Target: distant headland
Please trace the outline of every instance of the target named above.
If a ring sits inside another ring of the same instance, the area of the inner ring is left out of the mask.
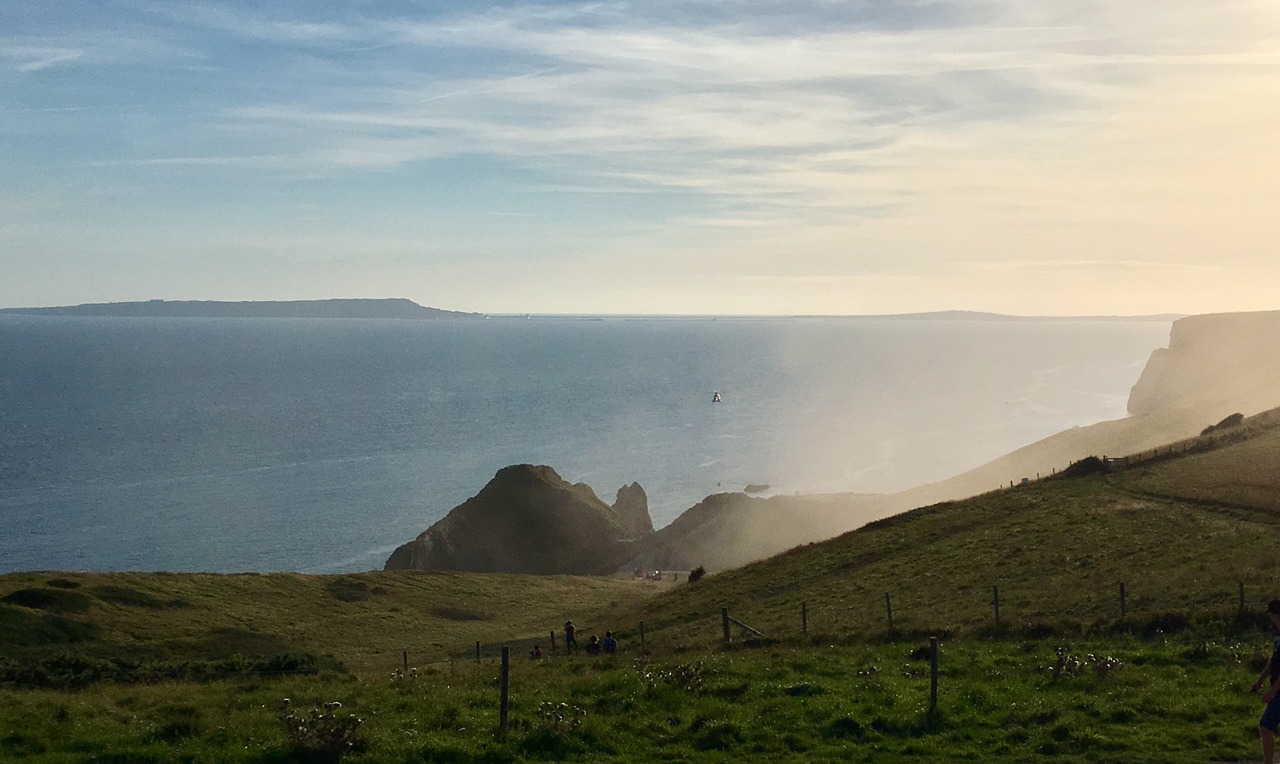
[[[338,299],[283,301],[225,301],[163,300],[86,304],[73,306],[0,309],[0,314],[119,317],[230,318],[340,318],[409,319],[482,318],[481,314],[452,311],[422,306],[408,299],[391,298],[387,299]]]

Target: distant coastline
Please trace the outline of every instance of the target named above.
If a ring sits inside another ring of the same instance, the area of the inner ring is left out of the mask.
[[[1187,316],[1181,313],[1128,315],[1069,315],[1065,316],[1004,314],[975,311],[946,310],[942,311],[892,314],[604,314],[544,313],[485,313],[485,317],[497,319],[548,320],[627,321],[696,320],[717,321],[721,320],[738,321],[818,320],[896,321],[1015,322],[1035,321],[1055,322],[1108,321],[1126,322],[1141,321],[1171,322]]]
[[[220,301],[156,299],[145,301],[94,303],[65,306],[0,308],[0,314],[103,317],[248,318],[432,319],[448,318],[477,319],[570,320],[600,321],[609,320],[847,320],[906,321],[1153,321],[1170,322],[1186,316],[1179,314],[1065,316],[1028,316],[957,310],[892,314],[798,315],[738,314],[597,314],[545,313],[472,313],[423,306],[404,298],[364,298],[280,301]]]
[[[85,304],[71,306],[0,309],[0,314],[113,317],[220,318],[350,318],[397,319],[483,318],[481,314],[452,311],[422,306],[408,299],[390,298],[386,299],[342,299],[279,301],[189,301],[151,300],[147,301]]]

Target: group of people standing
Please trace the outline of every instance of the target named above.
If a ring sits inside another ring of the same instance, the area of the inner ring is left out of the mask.
[[[583,649],[587,655],[616,654],[618,650],[618,642],[611,631],[606,631],[603,641],[596,635],[591,635]],[[566,653],[576,652],[578,645],[576,637],[576,628],[571,620],[567,620],[564,625],[564,632]]]
[[[619,643],[611,631],[606,631],[603,640],[593,634],[589,638],[582,650],[588,655],[615,655],[619,649]],[[567,620],[563,626],[565,654],[577,653],[579,646],[576,635],[576,628],[571,619]],[[530,659],[536,659],[543,657],[543,652],[540,645],[535,645],[530,654]]]

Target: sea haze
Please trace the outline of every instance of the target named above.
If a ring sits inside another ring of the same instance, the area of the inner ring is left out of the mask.
[[[660,527],[708,494],[767,483],[773,492],[890,492],[945,478],[1060,430],[1124,416],[1127,394],[1153,349],[1167,345],[1169,321],[1007,320],[512,318],[418,321],[319,319],[140,319],[0,315],[0,572],[38,569],[333,572],[379,568],[389,553],[476,492],[504,465],[526,462],[551,465],[569,480],[587,482],[609,503],[620,486],[636,480],[647,490],[655,523]]]

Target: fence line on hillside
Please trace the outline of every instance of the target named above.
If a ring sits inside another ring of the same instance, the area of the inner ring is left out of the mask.
[[[494,650],[486,655],[483,640],[475,640],[474,668],[492,668],[497,661],[499,694],[498,703],[498,735],[505,735],[508,728],[511,665],[509,644],[494,645]],[[939,695],[939,640],[949,636],[949,630],[928,630],[928,644],[913,651],[912,659],[929,660],[930,682],[926,716],[931,717],[937,712]],[[729,605],[720,607],[720,623],[723,640],[727,647],[733,645],[731,626],[738,626],[740,633],[748,636],[740,641],[741,646],[787,642],[788,638],[772,639],[730,614]],[[1001,614],[1000,585],[995,583],[992,587],[991,611],[987,621],[997,629],[988,635],[1007,634],[1008,613]],[[812,643],[811,631],[814,612],[807,601],[800,601],[798,611],[798,638],[803,643]],[[912,640],[920,638],[921,632],[903,633],[895,628],[891,592],[885,592],[886,637]],[[1132,613],[1129,596],[1131,592],[1127,581],[1120,581],[1116,603],[1121,620],[1127,620]],[[1236,589],[1235,614],[1238,625],[1248,612],[1245,583],[1238,580]],[[625,637],[638,637],[640,642],[639,655],[648,655],[645,624],[641,621],[635,631],[620,633]],[[451,673],[473,662],[455,655],[447,660],[427,661],[426,666],[437,666],[447,662]],[[410,651],[406,647],[399,656],[403,670],[402,679],[410,676]],[[1202,609],[1198,612],[1217,617],[1225,616],[1230,609]],[[564,651],[564,658],[577,659],[579,653]],[[1194,609],[1181,611],[1194,615]],[[392,673],[392,681],[397,680],[396,672]],[[601,656],[606,660],[613,656]]]
[[[732,614],[729,605],[722,605],[717,616],[719,641],[726,645],[774,644],[797,640],[803,643],[840,637],[840,633],[821,630],[822,609],[813,609],[807,600],[796,604],[796,632],[778,633],[768,636]],[[1182,615],[1189,621],[1198,615],[1223,618],[1247,619],[1250,606],[1247,600],[1245,582],[1237,581],[1233,598],[1223,597],[1223,607],[1202,606],[1198,609],[1175,606],[1162,610],[1134,597],[1134,590],[1127,581],[1119,581],[1113,602],[1120,623],[1128,622],[1134,627],[1142,626],[1142,621],[1133,619],[1143,614],[1159,618]],[[452,671],[468,663],[480,666],[498,659],[502,649],[510,647],[511,639],[497,642],[475,641],[465,655],[440,656],[438,651],[424,651],[413,654],[408,646],[401,650],[395,661],[406,674],[412,666],[449,666]],[[1010,609],[1010,587],[992,586],[987,616],[958,624],[988,634],[1009,633],[1016,628],[1017,614]],[[922,629],[911,630],[903,616],[910,620],[911,613],[900,606],[895,610],[892,592],[884,592],[885,611],[882,631],[876,629],[873,623],[865,623],[871,628],[848,633],[870,638],[877,632],[892,639],[918,639]],[[633,630],[612,630],[623,642],[619,649],[620,653],[648,655],[651,647],[657,647],[644,622],[640,621]],[[542,654],[539,659],[588,657],[581,648],[571,652],[557,648],[551,652]],[[1045,623],[1041,615],[1026,625],[1032,629]],[[1061,622],[1063,618],[1050,618],[1047,623]],[[1169,628],[1178,628],[1177,621],[1169,621]],[[1263,601],[1254,604],[1261,613]],[[936,629],[940,633],[950,633],[950,629]],[[715,616],[707,615],[708,626]],[[554,641],[556,632],[552,631],[548,634]],[[427,660],[411,661],[411,656]],[[733,634],[735,626],[738,634],[736,640]],[[993,627],[996,632],[984,632]]]
[[[1245,439],[1250,433],[1275,426],[1280,420],[1280,411],[1268,411],[1229,425],[1226,420],[1203,430],[1200,434],[1160,446],[1117,457],[1102,455],[1099,459],[1106,471],[1122,471],[1156,461],[1185,455],[1190,453],[1205,452],[1220,446]],[[1037,472],[1034,479],[1027,475],[1009,482],[1008,487],[1001,483],[995,490],[1007,490],[1060,475],[1057,468],[1052,468],[1050,473],[1045,474]],[[1070,463],[1063,473],[1089,457]]]

